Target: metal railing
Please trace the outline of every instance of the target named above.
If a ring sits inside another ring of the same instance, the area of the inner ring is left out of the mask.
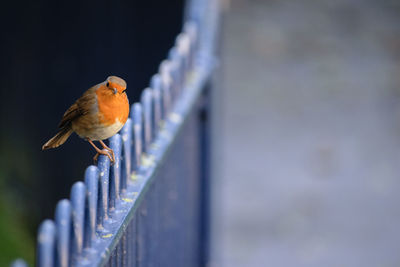
[[[37,238],[36,265],[41,267],[60,266],[204,266],[208,236],[208,143],[208,91],[213,63],[212,42],[200,40],[208,35],[202,31],[210,31],[205,18],[199,19],[201,13],[206,12],[205,3],[193,0],[187,9],[189,21],[185,23],[182,33],[177,36],[175,45],[170,51],[167,59],[160,64],[159,72],[151,78],[150,87],[143,91],[140,102],[132,105],[130,117],[121,131],[109,140],[109,146],[114,150],[116,161],[111,165],[108,156],[100,155],[97,166],[92,165],[86,169],[83,182],[79,181],[72,186],[70,198],[59,201],[56,207],[54,220],[46,220],[40,225]],[[16,260],[12,266],[26,266],[22,260]]]

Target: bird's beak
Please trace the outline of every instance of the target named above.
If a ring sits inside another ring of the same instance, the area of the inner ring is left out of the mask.
[[[113,93],[116,94],[118,93],[116,92],[118,92],[116,88],[113,88]]]

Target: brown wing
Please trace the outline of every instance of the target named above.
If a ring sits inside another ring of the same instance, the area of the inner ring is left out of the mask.
[[[96,98],[95,91],[97,87],[98,86],[93,86],[93,87],[89,89],[65,112],[61,121],[59,124],[59,128],[62,128],[70,123],[77,118],[86,114],[92,110],[93,102],[94,102]]]

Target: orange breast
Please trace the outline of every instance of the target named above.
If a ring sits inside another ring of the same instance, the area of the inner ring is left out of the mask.
[[[124,125],[129,115],[129,102],[126,93],[119,93],[115,94],[104,85],[101,85],[96,91],[98,108],[99,112],[98,117],[99,115],[99,122],[103,124],[104,126],[108,126],[114,124],[117,120]]]

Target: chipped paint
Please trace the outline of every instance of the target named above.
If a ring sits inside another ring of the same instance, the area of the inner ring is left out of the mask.
[[[130,177],[131,179],[131,180],[135,181],[139,178],[138,175],[137,176],[135,172],[133,172]]]
[[[154,156],[150,155],[143,154],[141,158],[142,166],[147,167],[152,166],[154,163]]]
[[[103,235],[102,238],[109,238],[113,236],[111,233],[109,234]]]

